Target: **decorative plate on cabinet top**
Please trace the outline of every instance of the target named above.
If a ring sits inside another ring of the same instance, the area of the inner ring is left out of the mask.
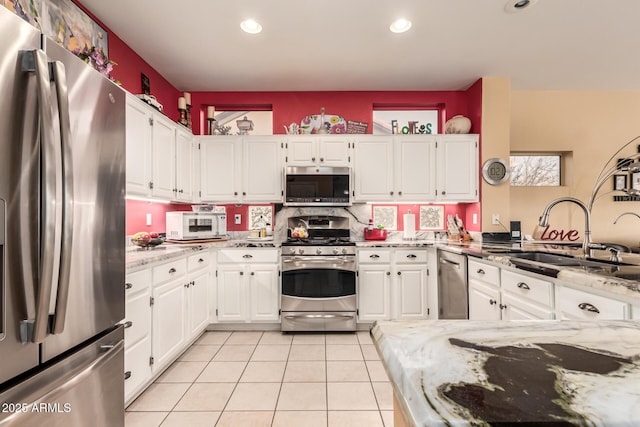
[[[345,134],[347,129],[347,124],[344,118],[340,116],[325,114],[324,117],[324,125],[327,130],[327,134]],[[300,125],[301,133],[308,134],[317,134],[323,123],[322,119],[322,115],[318,114],[319,115],[309,115],[302,120]]]

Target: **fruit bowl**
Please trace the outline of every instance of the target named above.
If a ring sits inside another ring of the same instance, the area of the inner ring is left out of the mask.
[[[165,239],[164,237],[157,237],[153,238],[148,238],[150,239],[142,238],[132,238],[132,243],[144,249],[150,249],[155,247],[164,243]]]

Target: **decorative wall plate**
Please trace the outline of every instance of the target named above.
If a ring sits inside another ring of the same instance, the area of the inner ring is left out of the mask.
[[[324,114],[324,124],[328,129],[328,134],[346,134],[347,126],[345,119],[340,116]],[[322,124],[322,115],[309,115],[302,120],[300,127],[303,133],[308,134],[317,134]]]

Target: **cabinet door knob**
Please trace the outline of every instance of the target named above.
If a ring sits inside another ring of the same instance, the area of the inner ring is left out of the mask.
[[[195,287],[196,283],[195,281],[191,281],[190,284],[191,282],[191,286]]]
[[[249,259],[253,257],[251,254],[246,254],[242,256],[244,257],[242,258]]]
[[[130,378],[132,374],[132,372],[130,371],[126,371],[124,374],[124,379],[126,380]]]
[[[256,274],[253,272],[251,272],[250,275],[253,276]]]
[[[189,288],[190,284],[188,283],[184,285],[185,288]]]
[[[234,195],[237,196],[238,194],[237,190],[235,193],[234,191]]]
[[[246,196],[246,192],[242,192],[242,195],[245,196]]]
[[[490,299],[489,301],[490,305],[493,305],[497,304],[497,301],[493,299]]]
[[[171,274],[176,272],[176,269],[172,267],[173,268],[170,268],[168,272]]]
[[[441,195],[445,195],[446,193],[446,191],[442,191],[441,194]]]
[[[201,263],[205,261],[201,258],[199,258],[198,261],[198,263]]]
[[[507,307],[507,305],[505,304],[501,304],[499,305],[500,309],[506,309]]]
[[[518,284],[517,282],[517,287],[524,290],[530,290],[530,287],[524,282],[519,282]]]
[[[183,189],[181,189],[180,188],[179,193],[184,193]]]
[[[393,195],[395,193],[392,191],[390,191],[390,195]]]
[[[125,283],[125,289],[130,289],[134,286],[133,285],[132,283]]]
[[[477,271],[477,275],[478,274],[484,275],[485,273],[486,272],[482,269],[478,269]]]
[[[124,329],[129,328],[133,326],[133,322],[132,321],[128,321],[124,323]]]
[[[401,272],[397,272],[397,275],[400,276],[401,274]]]
[[[240,275],[244,275],[244,272],[240,271],[239,273]]]
[[[600,313],[599,309],[595,306],[589,303],[581,303],[577,306],[582,310],[583,310],[595,313]]]
[[[402,195],[402,191],[400,191],[399,190],[398,195]]]
[[[392,274],[390,272],[386,272],[386,275],[390,276],[388,275]]]
[[[315,160],[315,156],[314,158],[313,156],[311,160],[315,162],[316,158]]]
[[[321,157],[320,160],[320,162],[323,162],[324,160],[325,159]]]

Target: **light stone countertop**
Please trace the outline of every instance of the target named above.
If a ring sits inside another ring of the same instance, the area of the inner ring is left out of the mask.
[[[635,426],[640,424],[640,322],[629,321],[576,322],[572,321],[424,321],[388,321],[375,323],[371,333],[406,418],[416,426],[463,426],[505,422],[542,422],[558,424]]]

